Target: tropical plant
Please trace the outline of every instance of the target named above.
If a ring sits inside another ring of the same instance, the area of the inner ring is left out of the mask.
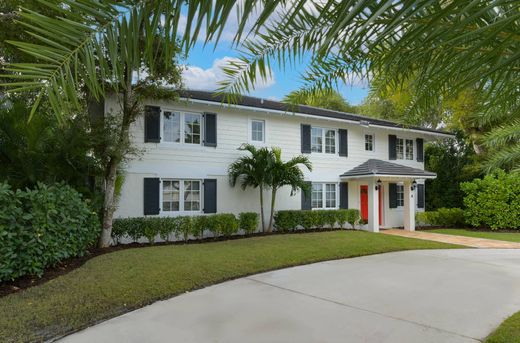
[[[307,193],[310,191],[309,186],[304,180],[304,175],[299,166],[302,165],[312,172],[312,164],[306,156],[301,155],[294,157],[285,163],[281,157],[281,148],[273,147],[269,155],[272,160],[268,165],[269,167],[267,177],[268,185],[271,189],[271,209],[269,223],[267,229],[267,233],[272,231],[273,218],[275,210],[276,195],[279,189],[285,186],[289,186],[291,189],[291,197],[299,190]]]
[[[249,144],[243,144],[238,150],[247,152],[251,155],[246,155],[241,157],[231,164],[228,169],[229,181],[233,188],[238,182],[243,190],[250,187],[259,189],[260,203],[260,213],[262,226],[262,230],[266,231],[264,212],[264,190],[269,187],[268,177],[273,159],[268,148],[257,148],[253,145]]]

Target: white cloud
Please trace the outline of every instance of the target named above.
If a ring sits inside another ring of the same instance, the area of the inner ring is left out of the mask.
[[[183,79],[185,87],[189,89],[206,90],[216,90],[219,86],[219,82],[224,80],[227,78],[222,69],[228,63],[232,61],[239,61],[238,59],[226,56],[226,57],[219,59],[215,59],[211,67],[207,69],[195,66],[187,66],[183,72]],[[258,80],[255,84],[255,90],[268,88],[275,84],[274,74],[271,72],[271,77],[266,80]]]

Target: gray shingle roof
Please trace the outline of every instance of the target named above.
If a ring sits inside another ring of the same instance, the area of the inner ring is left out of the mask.
[[[408,176],[412,176],[429,178],[436,177],[435,173],[394,163],[389,162],[376,159],[370,159],[365,162],[339,176],[342,177],[369,176],[378,175],[384,176],[385,175]]]
[[[328,118],[341,119],[352,121],[356,121],[360,123],[366,123],[370,125],[375,125],[393,128],[399,128],[412,129],[427,132],[449,135],[454,135],[451,133],[433,129],[413,126],[409,126],[389,121],[373,118],[366,116],[348,113],[301,105],[294,106],[290,106],[286,103],[248,96],[241,96],[235,105],[287,112],[293,112]],[[184,98],[219,103],[225,103],[224,96],[219,96],[212,92],[195,90],[182,90],[180,96]]]

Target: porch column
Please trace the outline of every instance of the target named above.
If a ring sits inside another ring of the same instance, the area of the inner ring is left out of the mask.
[[[415,231],[415,204],[414,193],[411,189],[411,182],[412,181],[408,180],[404,182],[404,229],[408,231]]]
[[[376,184],[376,178],[371,178],[368,183],[368,231],[375,232],[379,232],[379,195],[377,190],[375,190]]]

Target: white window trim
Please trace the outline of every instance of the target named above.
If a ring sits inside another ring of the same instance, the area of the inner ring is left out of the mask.
[[[397,205],[396,209],[400,209],[400,210],[404,209],[404,199],[405,195],[404,184],[403,182],[398,182],[397,185],[397,187],[403,187],[403,205]],[[397,198],[397,188],[396,191],[396,203],[398,199]]]
[[[203,146],[204,139],[204,117],[202,113],[198,112],[185,111],[166,108],[161,109],[160,124],[160,138],[161,136],[160,144],[166,146],[175,146],[194,147],[198,147]],[[181,128],[180,133],[180,142],[173,142],[165,141],[164,126],[164,112],[180,113],[180,124]],[[198,115],[200,118],[200,144],[185,143],[185,114]]]
[[[312,187],[311,190],[311,210],[335,210],[339,209],[339,183],[337,182],[325,182],[327,181],[319,182],[314,182],[313,180],[312,184],[320,184],[323,186],[322,189],[322,207],[316,208],[312,208]],[[335,202],[336,206],[334,207],[327,208],[326,205],[326,184],[334,184],[335,186]]]
[[[339,157],[339,132],[337,128],[331,128],[320,126],[312,126],[311,124],[311,154],[326,156],[331,156],[338,155]],[[312,151],[312,129],[314,128],[323,130],[322,131],[322,150],[323,151],[319,152]],[[326,153],[325,151],[326,131],[328,131],[331,130],[335,132],[335,153]]]
[[[191,215],[203,213],[203,202],[204,196],[203,191],[204,187],[202,179],[178,178],[170,177],[160,178],[160,190],[159,195],[160,207],[160,211],[159,215],[166,216]],[[179,211],[163,211],[163,181],[179,181]],[[199,210],[191,211],[184,211],[184,181],[197,181],[200,183],[199,192],[200,199],[199,204]]]
[[[365,153],[375,153],[376,151],[376,137],[375,133],[371,132],[364,132],[363,135],[363,149]],[[366,150],[366,140],[365,136],[367,135],[371,135],[372,137],[372,150]]]
[[[255,118],[249,118],[248,123],[248,142],[251,144],[256,145],[263,146],[267,145],[267,129],[268,123],[267,125],[267,120],[263,119]],[[263,141],[256,141],[252,139],[252,123],[256,121],[257,122],[263,122]]]
[[[403,158],[401,159],[397,157],[396,159],[406,161],[414,161],[416,158],[416,146],[415,141],[413,138],[397,137],[397,140],[401,139],[402,141],[403,139]],[[412,142],[412,159],[408,159],[406,158],[407,154],[406,140],[411,140]],[[396,144],[396,150],[397,148],[397,142]],[[396,157],[397,155],[397,150],[396,152]]]

